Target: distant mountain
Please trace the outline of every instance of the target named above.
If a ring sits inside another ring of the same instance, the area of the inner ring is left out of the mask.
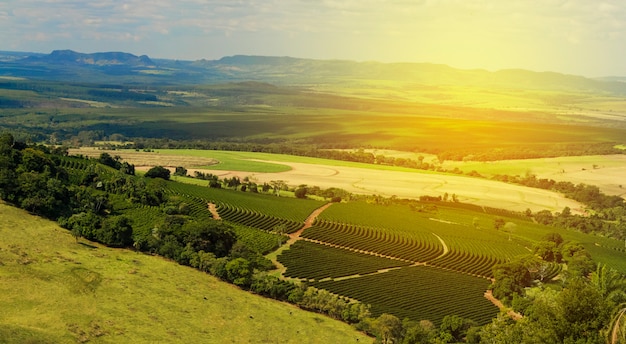
[[[456,69],[446,65],[426,63],[396,63],[358,62],[342,60],[323,60],[283,57],[236,55],[214,60],[200,60],[194,61],[159,59],[152,59],[145,55],[139,56],[122,52],[107,52],[88,54],[67,50],[56,50],[49,54],[9,52],[0,52],[0,75],[60,81],[85,81],[97,83],[138,84],[200,84],[247,81],[257,81],[283,85],[321,85],[325,84],[340,85],[371,84],[380,81],[391,81],[403,86],[457,86],[533,90],[545,90],[604,93],[626,95],[626,79],[615,77],[594,79],[551,72],[536,72],[518,69],[496,71]]]
[[[121,65],[137,67],[155,67],[156,65],[147,55],[137,56],[129,53],[119,52],[107,52],[86,54],[77,52],[70,50],[54,50],[50,55],[36,56],[30,56],[25,58],[20,62],[27,63],[41,63],[75,65],[113,66],[119,66]]]

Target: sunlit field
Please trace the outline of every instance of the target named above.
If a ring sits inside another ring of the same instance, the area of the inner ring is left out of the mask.
[[[314,313],[302,311],[293,306],[244,292],[209,275],[162,258],[122,249],[113,249],[82,240],[76,241],[69,232],[52,222],[35,217],[18,209],[0,203],[0,305],[0,343],[117,343],[121,342],[144,343],[166,342],[175,343],[205,342],[210,343],[278,342],[283,343],[331,343],[372,342],[369,338],[355,331],[348,325]]]

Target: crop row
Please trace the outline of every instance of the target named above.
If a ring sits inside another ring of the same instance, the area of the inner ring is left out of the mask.
[[[492,270],[494,265],[505,262],[492,256],[476,254],[474,254],[462,251],[452,251],[442,257],[434,260],[428,263],[431,265],[456,271],[476,275],[492,278],[493,274]]]
[[[405,206],[398,205],[380,206],[361,202],[337,203],[329,208],[320,215],[319,219],[333,222],[351,224],[362,226],[379,227],[409,233],[423,232],[428,233],[432,232],[430,227],[438,225],[430,221],[424,215]]]
[[[323,205],[325,202],[310,200],[305,200],[268,195],[217,188],[211,188],[190,184],[170,182],[167,188],[172,192],[197,197],[219,205],[221,204],[235,206],[241,209],[245,209],[272,217],[280,218],[300,223],[304,222],[307,217],[316,209]]]
[[[123,214],[131,218],[133,230],[138,231],[149,231],[156,226],[156,224],[162,220],[165,216],[164,212],[158,207],[141,205],[133,208],[128,208],[123,210]]]
[[[306,230],[302,236],[310,239],[359,250],[368,251],[384,255],[417,262],[426,262],[433,265],[466,273],[488,277],[492,277],[492,269],[494,265],[502,262],[518,254],[525,254],[526,250],[522,246],[512,244],[505,239],[497,236],[488,239],[476,233],[477,229],[466,227],[459,227],[463,232],[456,231],[454,236],[447,236],[442,238],[449,250],[443,257],[443,245],[433,233],[425,236],[422,231],[410,236],[411,233],[394,231],[383,228],[375,228],[318,220],[314,226]],[[481,241],[475,238],[482,237]]]
[[[457,315],[474,320],[479,324],[488,324],[497,313],[499,309],[482,296],[489,285],[489,281],[484,279],[426,266],[410,266],[384,273],[368,275],[358,278],[312,282],[313,286],[325,289],[333,293],[352,298],[371,305],[374,317],[383,313],[391,313],[400,318],[409,318],[413,320],[430,320],[438,326],[445,315]]]
[[[304,225],[302,224],[291,220],[269,216],[265,214],[254,211],[248,209],[244,209],[223,203],[219,203],[217,209],[218,213],[222,219],[250,227],[256,228],[267,231],[272,231],[278,226],[285,226],[285,233],[291,233],[296,231]]]
[[[286,237],[281,235],[270,233],[257,229],[239,225],[234,225],[233,228],[237,236],[237,240],[243,243],[246,247],[262,254],[266,254],[276,249],[278,246],[286,241]]]
[[[402,237],[389,235],[383,232],[371,228],[347,226],[332,229],[315,225],[303,231],[302,237],[354,249],[372,252],[384,255],[416,262],[423,262],[439,256],[443,252],[443,248],[441,244],[436,242],[427,242],[407,239]]]
[[[345,276],[373,273],[379,270],[384,269],[408,265],[409,263],[402,261],[365,254],[300,240],[294,243],[289,250],[284,251],[278,258],[279,262],[286,266],[285,276],[289,277],[311,279],[335,278]]]

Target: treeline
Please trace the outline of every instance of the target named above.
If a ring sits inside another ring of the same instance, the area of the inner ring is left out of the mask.
[[[456,148],[445,151],[438,147],[419,147],[419,151],[426,153],[437,155],[439,163],[427,163],[420,159],[414,159],[386,156],[365,151],[365,149],[373,149],[382,147],[363,147],[363,149],[355,149],[352,143],[340,141],[334,142],[328,140],[320,141],[313,139],[298,140],[297,144],[287,140],[278,138],[244,139],[229,138],[220,140],[175,140],[164,138],[133,138],[134,143],[123,146],[124,148],[141,149],[149,148],[156,149],[192,149],[260,152],[321,158],[419,169],[458,173],[463,174],[461,170],[449,171],[442,169],[441,163],[447,160],[456,161],[494,161],[512,159],[520,159],[543,158],[566,156],[621,154],[625,152],[614,147],[615,143],[606,142],[602,143],[575,144],[544,146],[536,149],[513,147],[509,150],[498,149],[493,151],[460,150]],[[417,147],[410,147],[407,151],[415,151]]]
[[[573,199],[586,205],[591,211],[586,216],[572,214],[570,208],[565,207],[562,212],[554,214],[546,210],[537,212],[531,216],[541,224],[574,229],[586,233],[593,233],[621,240],[626,240],[626,203],[622,197],[603,194],[598,187],[581,183],[577,184],[563,181],[557,182],[551,179],[540,178],[528,173],[525,177],[501,175],[493,176],[495,180],[558,192],[563,194],[567,197]],[[528,216],[531,212],[527,211]]]
[[[303,283],[281,280],[265,272],[276,268],[261,254],[239,241],[232,227],[224,222],[210,219],[190,216],[189,206],[175,198],[169,198],[165,192],[165,181],[160,178],[136,177],[126,172],[134,172],[134,168],[105,153],[97,159],[68,158],[65,150],[51,150],[45,146],[30,145],[17,141],[7,132],[0,135],[0,199],[41,216],[57,221],[62,227],[67,228],[78,241],[81,237],[113,247],[128,248],[159,255],[212,274],[223,280],[261,295],[293,303],[305,309],[319,312],[350,323],[362,323],[365,329],[370,318],[369,306],[310,287]],[[143,217],[127,216],[140,214],[142,209],[158,209],[156,215],[152,212]]]

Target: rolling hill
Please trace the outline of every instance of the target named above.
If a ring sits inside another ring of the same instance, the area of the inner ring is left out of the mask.
[[[85,241],[76,242],[69,232],[53,223],[4,204],[0,204],[0,324],[0,343],[74,343],[79,342],[102,343],[215,343],[220,342],[253,343],[330,343],[367,342],[371,340],[348,325],[314,313],[306,312],[287,304],[263,298],[241,290],[212,276],[158,257],[121,249],[113,249]]]

